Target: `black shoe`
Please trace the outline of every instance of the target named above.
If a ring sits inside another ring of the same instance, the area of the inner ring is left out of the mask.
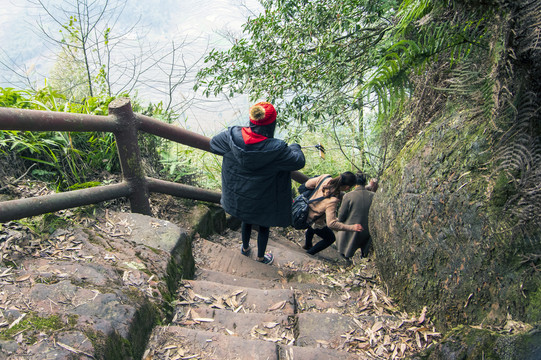
[[[259,262],[269,265],[273,263],[274,257],[272,253],[268,253],[266,254],[265,254],[262,260],[256,260]]]
[[[241,245],[241,254],[245,256],[250,256],[251,252],[251,248],[249,246],[247,250],[244,250],[243,245]]]

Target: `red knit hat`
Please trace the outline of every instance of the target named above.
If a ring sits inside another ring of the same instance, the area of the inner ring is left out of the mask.
[[[251,124],[260,125],[268,125],[276,121],[277,113],[273,105],[267,102],[259,102],[251,107],[249,111],[249,116]]]

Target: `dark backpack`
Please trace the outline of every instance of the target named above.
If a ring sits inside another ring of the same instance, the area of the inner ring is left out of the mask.
[[[325,196],[310,200],[310,197],[315,193],[326,177],[319,183],[317,187],[313,189],[309,189],[303,184],[299,186],[298,190],[300,194],[293,200],[292,209],[292,226],[296,229],[305,229],[309,227],[312,221],[308,221],[309,204],[319,201],[325,198]]]

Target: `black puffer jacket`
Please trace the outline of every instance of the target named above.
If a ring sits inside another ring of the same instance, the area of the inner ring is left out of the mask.
[[[274,138],[270,138],[255,144],[246,145],[243,140],[240,126],[235,126],[213,137],[210,142],[211,152],[223,156],[222,171],[222,193],[221,204],[225,211],[247,223],[270,227],[275,226],[285,227],[291,225],[291,207],[292,201],[290,172],[305,167],[305,158],[298,144],[287,145],[284,141]]]

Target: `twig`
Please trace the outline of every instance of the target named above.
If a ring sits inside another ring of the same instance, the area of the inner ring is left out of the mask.
[[[93,359],[95,358],[90,354],[87,353],[83,351],[78,350],[70,346],[57,341],[56,344],[61,347],[67,350],[76,354],[81,354]]]
[[[12,183],[9,185],[14,185],[27,175],[30,170],[35,166],[38,164],[36,162],[29,167],[25,173],[18,178]],[[8,185],[5,186],[0,188],[0,192],[4,190],[5,189],[7,189]]]

